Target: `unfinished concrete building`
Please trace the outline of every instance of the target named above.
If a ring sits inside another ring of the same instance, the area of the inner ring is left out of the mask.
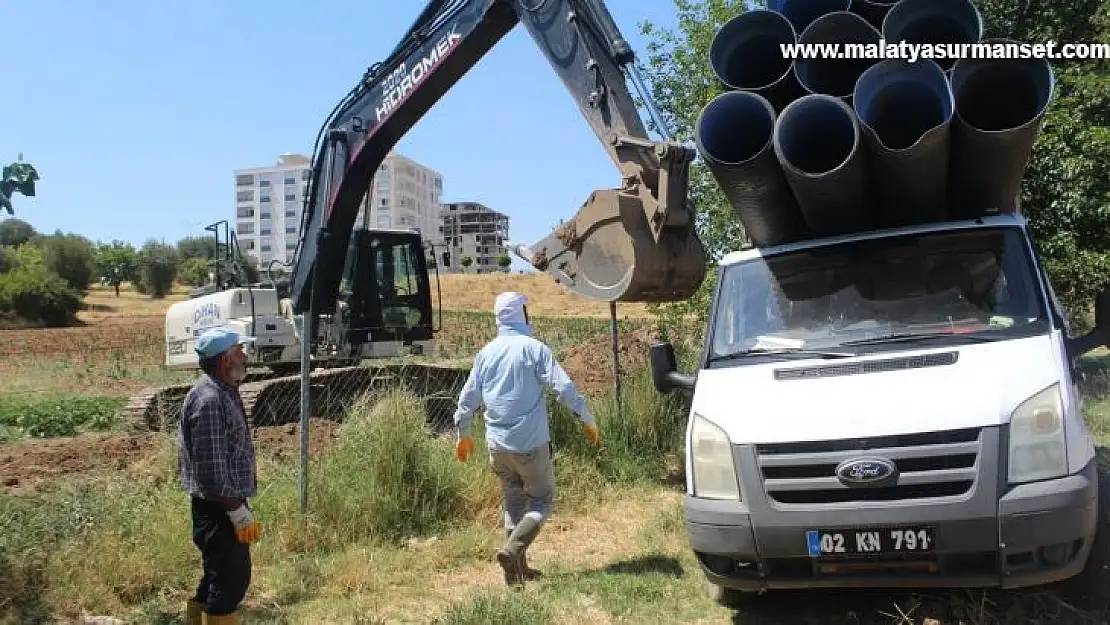
[[[496,271],[509,272],[509,266],[499,266],[498,257],[508,254],[507,242],[509,227],[509,217],[480,203],[474,202],[443,203],[440,210],[441,221],[440,230],[443,247],[438,249],[436,261],[440,272],[453,273],[488,273]],[[470,259],[470,266],[463,266],[466,258]]]

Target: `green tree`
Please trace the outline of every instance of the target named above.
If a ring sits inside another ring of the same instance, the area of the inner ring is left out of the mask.
[[[178,281],[184,284],[195,287],[203,286],[208,283],[211,269],[210,262],[198,257],[192,257],[183,259],[178,276]]]
[[[192,258],[213,259],[217,256],[217,242],[215,237],[186,237],[178,241],[177,246],[179,257],[183,260]]]
[[[142,248],[139,254],[139,264],[141,280],[140,292],[149,293],[152,298],[159,299],[166,297],[170,292],[178,271],[180,260],[176,247],[153,240],[148,240]]]
[[[461,258],[460,263],[464,268],[468,268],[472,265],[473,261],[472,257],[468,255],[465,255]]]
[[[506,253],[501,253],[496,257],[496,261],[499,267],[506,269],[510,267],[512,262],[510,256]]]
[[[41,178],[33,165],[22,161],[22,154],[17,162],[4,167],[0,176],[0,208],[4,208],[10,216],[15,214],[12,198],[15,193],[19,193],[27,197],[35,196],[36,182]]]
[[[42,238],[40,245],[43,252],[43,261],[46,268],[61,277],[77,292],[82,294],[86,293],[94,275],[95,268],[94,264],[95,248],[91,241],[81,235],[57,233]]]
[[[17,246],[25,244],[38,234],[32,225],[23,220],[15,218],[8,218],[0,222],[0,246]]]
[[[94,263],[98,277],[103,279],[113,286],[117,298],[120,293],[120,287],[123,282],[134,282],[138,280],[138,254],[131,244],[115,239],[112,243],[99,245],[96,252]]]
[[[1092,297],[1110,281],[1110,179],[1102,170],[1110,155],[1110,84],[1107,70],[1108,60],[1061,61],[1053,66],[1057,77],[1055,100],[1045,119],[1027,171],[1022,193],[1022,205],[1053,283],[1074,318],[1089,307]],[[673,0],[677,15],[677,29],[663,29],[647,21],[639,26],[649,42],[640,66],[672,139],[692,143],[696,120],[706,104],[723,90],[708,65],[709,47],[715,33],[725,22],[747,10],[743,0]],[[1080,0],[1069,4],[1050,0],[979,0],[976,4],[984,17],[985,37],[1005,36],[1028,42],[1078,42],[1105,41],[1110,30],[1110,0]],[[690,195],[697,210],[696,223],[710,258],[710,269],[700,291],[687,301],[651,307],[662,315],[696,313],[704,319],[720,256],[747,243],[742,228],[705,165],[699,159],[690,166]]]

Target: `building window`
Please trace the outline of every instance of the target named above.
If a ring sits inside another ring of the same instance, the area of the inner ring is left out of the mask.
[[[240,223],[237,227],[237,234],[250,234],[254,232],[254,223]]]
[[[307,181],[310,179],[311,171],[310,169],[306,169],[301,171],[301,180],[303,181]]]
[[[284,200],[288,202],[291,201],[296,201],[297,197],[295,193],[286,193],[284,197]]]
[[[294,210],[287,210],[283,215],[287,218],[296,218],[296,211]]]
[[[271,196],[263,194],[258,200],[262,203],[266,203],[270,202],[270,197]]]
[[[377,219],[377,223],[378,227],[390,227],[392,224],[390,215],[379,215]]]
[[[250,201],[254,199],[254,190],[245,190],[243,191],[237,191],[236,196],[237,201]]]
[[[242,175],[236,175],[236,182],[237,186],[250,186],[254,184],[255,179],[254,175],[248,174]]]
[[[271,228],[266,227],[268,228],[262,228],[260,231],[260,235],[266,236],[271,234]]]
[[[270,182],[268,179],[264,179],[259,181],[259,186],[265,188],[270,186]]]
[[[262,244],[261,249],[262,252],[267,252],[271,251],[271,245],[267,244]]]
[[[291,185],[296,184],[297,181],[295,176],[291,175],[287,175],[286,177],[285,175],[283,182],[287,185]]]
[[[249,218],[255,216],[255,210],[252,208],[239,208],[237,211],[237,216],[240,218]]]
[[[285,231],[288,234],[293,234],[297,233],[298,229],[296,226],[286,226]]]

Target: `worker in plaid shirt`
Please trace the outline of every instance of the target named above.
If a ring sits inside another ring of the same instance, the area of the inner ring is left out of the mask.
[[[182,408],[179,437],[179,461],[182,488],[191,496],[193,540],[202,555],[203,573],[195,595],[188,603],[186,622],[190,625],[233,625],[239,622],[238,609],[249,585],[251,575],[250,544],[260,537],[261,526],[252,516],[246,500],[256,494],[255,457],[248,424],[237,387],[245,377],[247,359],[242,345],[253,340],[224,328],[212,328],[197,337],[195,348],[203,375],[186,396]]]

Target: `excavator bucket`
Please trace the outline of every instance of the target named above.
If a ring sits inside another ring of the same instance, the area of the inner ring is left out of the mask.
[[[662,227],[657,238],[649,221],[644,198],[628,189],[595,190],[572,220],[562,224],[546,238],[531,246],[516,245],[511,248],[516,255],[576,293],[594,300],[634,302],[668,302],[686,299],[696,291],[704,279],[706,270],[706,253],[690,219],[683,225]]]

